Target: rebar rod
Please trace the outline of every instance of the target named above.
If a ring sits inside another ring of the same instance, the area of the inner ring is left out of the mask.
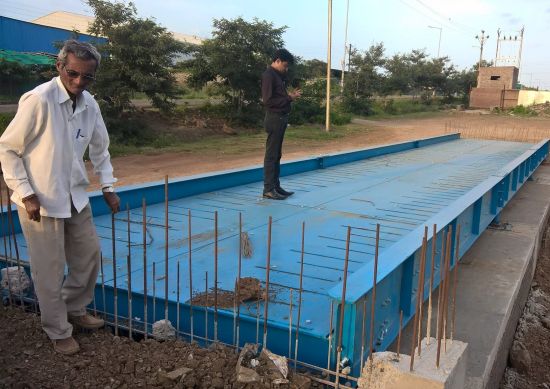
[[[288,331],[289,336],[288,345],[288,358],[291,358],[292,352],[292,324],[293,304],[293,290],[294,289],[290,288],[289,305],[289,323],[288,327],[289,333]]]
[[[190,342],[193,343],[194,333],[194,326],[193,303],[193,289],[192,266],[192,222],[191,209],[188,209],[188,251],[189,285],[189,305],[190,327]]]
[[[450,339],[452,344],[455,329],[456,309],[456,297],[458,277],[459,254],[460,236],[460,230],[461,226],[458,224],[457,228],[455,244],[455,262],[453,272],[453,278],[452,301],[452,309],[451,324],[451,328]]]
[[[445,277],[442,285],[440,282],[440,288],[442,288],[442,300],[440,306],[438,306],[439,314],[437,315],[441,317],[439,323],[439,327],[437,343],[436,368],[439,368],[440,364],[441,346],[441,339],[443,332],[443,320],[445,300],[447,277]],[[445,256],[445,274],[447,273],[446,271],[448,264],[450,260],[450,248],[451,232],[450,229],[447,233],[446,245]]]
[[[370,328],[369,355],[372,363],[373,357],[373,350],[374,328],[376,296],[377,273],[378,267],[379,248],[380,234],[380,224],[377,223],[376,228],[375,252],[374,259],[373,280],[371,305],[370,320]]]
[[[0,218],[1,228],[3,233],[4,255],[5,262],[6,266],[6,272],[8,287],[8,300],[10,305],[13,305],[13,298],[10,278],[8,272],[8,268],[10,267],[11,257],[9,262],[8,259],[8,255],[6,235],[9,233],[9,225],[7,228],[4,222],[3,203],[3,199],[2,184],[3,178],[0,181]],[[6,200],[9,201],[9,198]]]
[[[104,319],[107,320],[106,313],[107,312],[106,301],[104,273],[103,253],[100,253],[100,261],[101,279],[102,299],[103,307],[102,307],[104,314]]]
[[[444,308],[443,323],[443,337],[444,351],[447,352],[447,344],[448,310],[448,305],[450,288],[451,284],[450,273],[451,269],[450,269],[452,257],[453,228],[451,224],[449,229],[450,241],[449,239],[450,245],[448,248],[449,254],[448,264],[446,268],[445,276],[447,280],[445,283],[445,287],[443,304]]]
[[[156,269],[156,263],[153,259],[152,278],[152,295],[153,293],[152,300],[152,324],[154,324],[156,320]]]
[[[445,227],[441,232],[442,236],[441,241],[442,241],[441,246],[439,270],[439,278],[438,293],[437,306],[436,331],[436,341],[440,336],[439,332],[440,328],[439,322],[440,324],[441,317],[440,313],[443,313],[440,309],[442,295],[442,291],[444,276],[444,271],[446,251],[446,239],[447,233]]]
[[[351,231],[351,227],[349,226],[347,227],[346,250],[344,265],[341,300],[340,311],[338,335],[337,357],[336,372],[336,388],[340,387],[339,386],[340,372],[339,374],[340,367],[342,348],[343,325],[345,312],[345,302],[347,282],[347,276],[349,257],[349,251]]]
[[[205,345],[207,345],[208,341],[208,271],[206,271],[205,274]]]
[[[294,358],[294,372],[296,372],[297,364],[298,351],[299,341],[299,335],[301,315],[302,298],[303,286],[303,276],[304,264],[305,242],[305,222],[302,222],[301,252],[300,269],[299,289],[298,304],[298,309],[296,327],[295,343]]]
[[[164,312],[164,317],[167,322],[168,318],[168,269],[169,247],[169,235],[168,230],[169,226],[168,211],[168,174],[165,177],[165,186],[164,184],[165,192],[165,205],[165,227],[164,225],[165,233],[165,265],[164,269],[165,281],[164,289],[165,293]]]
[[[115,222],[115,214],[111,212],[111,218],[112,240],[112,252],[113,274],[113,295],[114,307],[113,311],[114,315],[115,332],[115,336],[118,336],[118,300],[117,287],[116,251],[116,245]]]
[[[177,328],[176,334],[176,338],[180,337],[179,336],[180,330],[180,262],[178,259],[177,264],[177,280],[176,285],[177,283],[176,298],[176,330]]]
[[[8,221],[10,229],[10,233],[12,237],[16,256],[17,271],[18,277],[18,284],[20,304],[22,309],[24,309],[23,291],[21,285],[22,285],[21,278],[21,264],[16,236],[13,219],[11,203],[9,196],[9,189],[6,184],[7,199]]]
[[[332,350],[332,340],[333,326],[334,306],[334,302],[335,301],[331,300],[329,315],[330,315],[329,320],[329,328],[328,339],[327,366],[327,370],[330,370],[330,362]]]
[[[214,243],[214,341],[217,342],[218,340],[218,213],[219,212],[215,211]]]
[[[420,296],[418,323],[419,321],[418,330],[418,355],[421,356],[422,344],[422,333],[423,325],[422,327],[423,319],[423,305],[425,278],[425,273],[427,254],[427,237],[428,229],[426,226],[423,240],[423,244],[424,248],[422,252],[421,264],[420,275],[419,275],[421,279],[420,283],[419,298]]]
[[[133,315],[132,308],[132,296],[131,273],[131,251],[130,216],[130,209],[128,203],[126,207],[127,209],[127,234],[128,244],[127,267],[127,277],[128,289],[127,293],[128,299],[128,324],[129,338],[132,339],[132,319]]]
[[[403,314],[403,310],[400,310],[399,328],[398,331],[397,350],[397,357],[399,360],[400,356],[400,348],[401,342],[402,328]]]
[[[243,246],[242,237],[242,214],[243,213],[239,212],[239,241],[238,264],[238,271],[236,287],[237,300],[236,309],[236,320],[235,327],[236,337],[235,335],[236,341],[237,350],[238,352],[240,341],[240,303],[241,305],[240,298],[240,284],[242,268],[242,244]]]
[[[366,309],[367,311],[366,303],[366,299],[367,298],[363,299],[362,310],[363,311],[362,315],[361,336],[361,344],[360,363],[360,367],[361,371],[363,369],[364,361],[365,343],[366,331]]]
[[[147,273],[148,275],[147,266],[147,231],[146,208],[146,202],[145,198],[142,198],[142,223],[143,245],[143,272],[144,270],[143,279],[143,285],[144,307],[144,337],[146,341],[148,337],[148,296]]]
[[[435,261],[436,254],[437,236],[437,225],[434,223],[433,228],[431,258],[431,266],[429,286],[429,297],[428,306],[427,329],[427,345],[431,344],[430,343],[431,331],[432,309],[432,295],[434,279]]]
[[[415,313],[413,316],[413,332],[411,348],[410,355],[410,369],[411,373],[414,369],[415,350],[417,343],[418,320],[421,301],[422,299],[420,295],[421,285],[421,277],[420,273],[421,273],[422,262],[425,254],[425,250],[424,239],[423,240],[421,250],[419,270],[418,281],[416,292],[416,306]]]
[[[272,222],[272,216],[269,216],[268,229],[267,253],[266,262],[266,284],[265,293],[264,312],[264,316],[263,339],[263,347],[267,349],[267,329],[268,315],[269,293],[269,282],[270,270],[271,248],[271,244]]]
[[[260,345],[259,344],[259,337],[260,319],[260,302],[259,297],[256,301],[256,346]]]

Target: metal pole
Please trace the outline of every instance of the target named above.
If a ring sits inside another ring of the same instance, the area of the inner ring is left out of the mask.
[[[266,285],[265,292],[264,315],[263,338],[263,347],[267,349],[267,328],[268,314],[269,292],[269,282],[270,268],[271,246],[272,219],[269,215],[268,230],[268,240],[266,264]]]
[[[436,249],[437,241],[437,226],[435,223],[433,226],[433,231],[432,242],[430,274],[429,289],[428,315],[427,320],[427,345],[431,344],[430,343],[431,331],[432,306],[432,294],[434,278],[435,262]]]
[[[180,330],[180,262],[178,259],[177,264],[177,289],[176,293],[177,297],[176,306],[176,330],[177,328],[176,335],[176,339],[179,338]]]
[[[130,211],[128,203],[127,206],[127,241],[128,245],[127,266],[127,278],[128,288],[127,292],[128,300],[128,320],[129,338],[132,339],[132,302],[131,267],[131,245],[130,222]]]
[[[239,216],[239,242],[238,265],[238,272],[236,289],[237,295],[237,303],[236,310],[237,308],[236,327],[236,346],[238,351],[240,340],[240,303],[241,305],[240,296],[240,285],[242,261],[242,237],[241,239],[242,233],[242,214],[240,211]]]
[[[148,298],[147,275],[148,271],[147,270],[147,232],[146,209],[146,201],[144,197],[142,200],[142,223],[143,245],[143,269],[144,273],[143,284],[144,308],[144,337],[147,341],[148,335],[148,311],[147,306]]]
[[[336,372],[336,388],[339,388],[340,374],[340,367],[342,348],[343,324],[344,320],[345,310],[345,302],[347,282],[347,277],[349,257],[349,251],[351,231],[351,227],[349,225],[347,229],[346,250],[343,277],[342,288],[342,292],[340,308],[339,326],[338,335],[337,357]]]
[[[347,47],[348,31],[349,8],[349,0],[347,0],[346,3],[346,15],[345,30],[344,51],[342,60],[342,64],[341,85],[341,91],[343,94],[344,86],[344,76],[345,72],[346,56]]]
[[[292,301],[293,295],[293,290],[294,289],[290,288],[289,305],[289,328],[288,353],[288,358],[291,358],[292,352],[292,319],[293,299]]]
[[[403,314],[403,310],[400,310],[399,328],[398,332],[397,351],[397,357],[399,360],[400,356],[400,346],[401,342],[402,326]]]
[[[298,309],[296,328],[295,350],[294,353],[294,372],[296,372],[299,340],[299,334],[301,314],[303,283],[304,256],[305,250],[304,251],[305,244],[304,246],[305,240],[305,222],[303,222],[302,225],[301,253],[300,279],[299,284]]]
[[[461,226],[459,224],[457,227],[455,249],[455,265],[453,273],[453,281],[452,300],[453,308],[452,306],[451,327],[451,331],[450,335],[451,343],[453,340],[454,332],[455,328],[456,308],[456,298],[457,284],[458,272],[459,256],[460,234],[460,230]]]
[[[332,350],[332,340],[333,326],[334,306],[334,302],[335,301],[331,300],[329,318],[329,326],[328,343],[327,364],[327,370],[330,370],[330,362]]]
[[[191,211],[192,210],[188,209],[188,256],[189,278],[189,304],[190,326],[190,341],[192,344],[194,336],[194,328],[193,305],[193,301],[192,266],[192,234]]]
[[[208,339],[208,273],[206,270],[205,275],[205,345],[207,345]]]
[[[167,322],[168,319],[168,260],[169,254],[168,245],[169,239],[168,228],[168,177],[166,174],[165,179],[165,264],[164,268],[165,282],[165,292],[164,317]]]
[[[326,114],[325,131],[328,132],[330,131],[330,106],[331,84],[331,54],[332,32],[332,0],[328,0],[328,37],[327,60],[327,78],[326,101]]]
[[[116,244],[115,221],[115,214],[111,213],[112,240],[112,251],[113,273],[113,284],[114,314],[115,332],[115,336],[118,336],[118,299],[117,292],[116,257]]]
[[[372,294],[371,304],[370,321],[370,334],[369,351],[371,363],[373,360],[373,350],[374,328],[375,313],[376,295],[377,274],[378,264],[379,249],[380,231],[380,224],[376,224],[376,229],[375,251],[374,260],[373,279]]]
[[[214,341],[217,342],[218,340],[218,311],[217,307],[218,303],[218,213],[219,212],[215,211],[215,216],[214,239]]]

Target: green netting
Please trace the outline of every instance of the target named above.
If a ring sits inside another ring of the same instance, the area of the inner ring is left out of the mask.
[[[55,58],[47,55],[41,54],[24,53],[8,50],[0,50],[0,59],[13,62],[17,62],[23,65],[51,65],[55,64]]]

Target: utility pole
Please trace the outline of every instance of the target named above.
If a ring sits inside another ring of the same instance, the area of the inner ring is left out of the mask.
[[[328,38],[327,61],[327,78],[326,101],[326,116],[325,131],[328,132],[330,131],[330,106],[331,72],[331,53],[332,31],[332,0],[328,0]]]
[[[439,31],[439,41],[438,45],[437,58],[440,58],[440,51],[441,43],[442,31],[442,27],[438,27],[429,25],[428,27],[432,29],[438,29]]]
[[[480,54],[478,68],[478,76],[481,66],[482,58],[483,54],[483,50],[485,42],[489,39],[489,35],[485,36],[485,31],[483,30],[481,30],[481,36],[477,35],[475,37],[480,43]]]
[[[497,30],[497,37],[496,48],[496,52],[494,66],[496,67],[497,65],[499,49],[500,39],[501,32],[500,28],[498,29]]]
[[[347,44],[348,32],[348,27],[349,7],[349,0],[347,0],[347,6],[345,28],[345,34],[344,51],[342,60],[342,64],[341,85],[341,93],[343,93],[344,87],[344,78],[346,59]]]

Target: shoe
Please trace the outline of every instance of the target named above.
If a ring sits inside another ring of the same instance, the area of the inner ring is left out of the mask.
[[[296,192],[288,191],[287,191],[280,187],[276,188],[276,190],[279,194],[286,196],[287,197],[288,197],[294,194]]]
[[[98,329],[104,327],[104,320],[100,319],[88,314],[80,316],[70,316],[69,321],[74,325],[81,328],[86,329]]]
[[[75,339],[72,336],[68,338],[53,340],[53,345],[54,351],[60,354],[67,355],[71,355],[77,353],[80,349],[79,345]]]
[[[273,190],[266,192],[263,193],[263,197],[266,198],[274,200],[284,200],[288,197],[284,195],[279,193],[276,189],[273,189]]]

